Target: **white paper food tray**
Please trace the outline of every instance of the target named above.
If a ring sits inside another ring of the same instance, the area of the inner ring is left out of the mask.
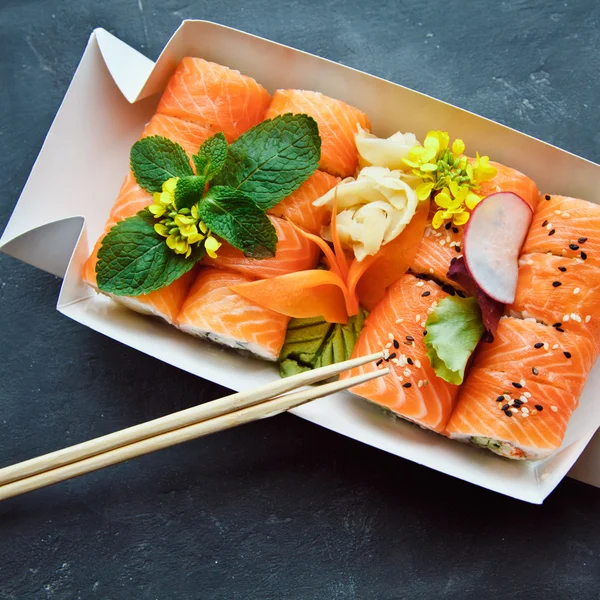
[[[171,39],[155,64],[101,28],[94,31],[66,95],[0,242],[3,251],[64,279],[57,306],[59,311],[75,320],[129,346],[206,379],[236,390],[247,389],[278,377],[275,365],[247,358],[181,333],[161,322],[129,311],[98,295],[81,283],[80,269],[102,229],[128,167],[128,152],[152,114],[170,75],[182,57],[192,54],[236,69],[255,78],[271,92],[280,87],[316,90],[353,104],[368,114],[376,134],[383,137],[399,131],[413,131],[421,140],[429,129],[443,129],[464,140],[466,145],[530,175],[543,191],[580,197],[600,204],[600,166],[499,124],[401,86],[306,53],[236,30],[205,21],[185,21]],[[546,461],[533,463],[512,462],[386,417],[380,410],[345,392],[291,411],[303,418],[383,450],[484,487],[528,502],[541,503],[567,473],[600,487],[600,439],[598,435],[579,459],[600,423],[600,366],[595,366],[570,425],[562,450]]]

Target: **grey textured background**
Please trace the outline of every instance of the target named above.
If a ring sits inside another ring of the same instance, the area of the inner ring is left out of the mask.
[[[600,598],[600,491],[567,479],[541,508],[522,504],[403,461],[287,415],[171,449],[76,480],[0,504],[0,599],[301,599]],[[102,26],[154,59],[183,18],[201,18],[224,23],[362,69],[459,105],[600,162],[599,110],[600,5],[597,0],[487,2],[413,1],[221,1],[179,2],[172,0],[4,0],[0,2],[0,226],[6,223],[93,28]],[[53,310],[61,281],[0,255],[0,452],[3,465],[133,424],[222,394],[225,390],[163,365],[66,319]]]

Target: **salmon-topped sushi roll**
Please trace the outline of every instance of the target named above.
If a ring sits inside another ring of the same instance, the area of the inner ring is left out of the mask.
[[[343,102],[317,92],[301,90],[288,89],[275,91],[265,118],[270,118],[288,113],[299,114],[307,114],[315,119],[318,125],[320,135],[322,142],[320,168],[331,175],[343,177],[354,176],[358,163],[358,152],[355,140],[359,125],[363,130],[370,131],[370,124],[367,116],[362,111]]]
[[[340,179],[318,169],[314,174],[309,177],[299,188],[268,211],[269,214],[289,220],[303,229],[313,234],[320,235],[322,227],[329,224],[331,213],[327,206],[316,207],[312,203],[321,197],[338,184]]]
[[[600,206],[584,200],[561,196],[554,196],[545,194],[540,199],[523,248],[523,253],[548,252],[557,255],[581,260],[596,267],[600,267],[600,229],[598,225],[600,221]]]
[[[275,228],[278,239],[275,256],[271,258],[259,259],[246,257],[241,251],[225,242],[219,249],[216,258],[204,257],[202,261],[203,265],[240,272],[251,277],[264,279],[295,272],[315,268],[319,260],[320,250],[316,244],[302,235],[288,221],[271,216],[269,217]]]
[[[451,385],[437,376],[431,367],[424,341],[425,323],[430,312],[437,303],[448,295],[434,282],[420,280],[408,273],[390,287],[386,295],[369,316],[354,348],[353,357],[363,356],[388,348],[390,375],[353,387],[351,391],[425,428],[438,432],[443,431],[454,407],[459,386]],[[371,363],[344,373],[342,379],[369,372],[387,363]]]
[[[246,299],[231,290],[231,286],[249,282],[252,278],[242,274],[218,269],[205,269],[200,271],[181,310],[176,322],[177,326],[184,332],[209,339],[220,344],[252,353],[261,358],[272,361],[277,359],[284,342],[289,318]]]
[[[174,117],[204,125],[215,133],[222,131],[229,143],[265,118],[265,113],[271,102],[271,98],[267,90],[253,79],[227,67],[193,57],[185,57],[181,61],[170,79],[158,105],[157,113]]]
[[[197,153],[204,141],[214,135],[215,131],[201,124],[192,121],[188,121],[175,117],[162,114],[155,114],[143,130],[141,138],[153,136],[162,136],[182,146],[186,153],[190,156]]]

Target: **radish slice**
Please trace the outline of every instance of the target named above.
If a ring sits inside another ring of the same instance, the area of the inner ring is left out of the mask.
[[[499,192],[486,197],[474,209],[466,226],[463,241],[465,263],[474,280],[484,292],[492,298],[504,304],[512,303],[515,297],[518,275],[518,256],[532,219],[533,213],[529,204],[519,196],[511,192]]]

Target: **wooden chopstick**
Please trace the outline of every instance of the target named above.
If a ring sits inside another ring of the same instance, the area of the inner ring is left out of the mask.
[[[217,416],[157,435],[145,438],[130,444],[112,449],[60,467],[39,471],[34,475],[17,479],[0,487],[0,500],[6,499],[81,475],[180,443],[257,420],[273,416],[311,401],[360,384],[387,374],[390,368],[383,368],[375,371],[343,380],[279,396],[258,404],[256,402],[244,408],[223,413]],[[331,371],[321,371],[321,373],[330,373],[324,377],[331,377]],[[231,396],[220,400],[229,400]],[[363,360],[362,364],[370,361]],[[273,387],[280,390],[278,385]]]

